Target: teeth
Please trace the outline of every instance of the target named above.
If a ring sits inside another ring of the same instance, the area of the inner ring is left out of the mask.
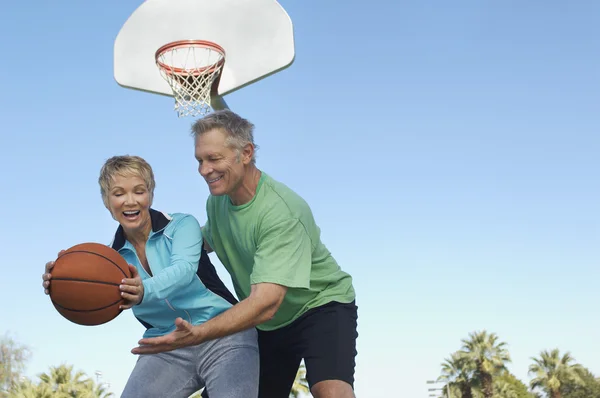
[[[211,180],[209,180],[209,183],[212,183],[217,181],[221,179],[222,177],[222,176],[215,179]]]
[[[124,211],[126,212],[122,212],[126,215],[135,215],[139,213],[139,211]]]

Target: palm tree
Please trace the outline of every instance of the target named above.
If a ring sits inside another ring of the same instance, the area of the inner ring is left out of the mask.
[[[96,384],[91,378],[86,380],[87,389],[83,389],[79,391],[77,398],[110,398],[114,396],[114,394],[107,391],[104,383]]]
[[[494,391],[493,398],[519,398],[518,394],[515,390],[512,385],[504,381],[499,380],[496,382],[494,382]]]
[[[7,398],[37,398],[36,390],[35,385],[33,385],[29,379],[23,381],[13,386],[13,387],[8,393]]]
[[[10,398],[53,398],[56,396],[53,392],[48,385],[36,385],[32,383],[29,379],[22,380],[22,382],[15,386],[8,396]]]
[[[473,382],[471,377],[473,372],[473,369],[468,362],[460,353],[456,352],[452,354],[450,359],[446,359],[442,364],[442,373],[436,381],[448,383],[443,387],[445,392],[449,384],[450,390],[457,389],[460,391],[460,398],[473,398],[472,387]]]
[[[73,376],[73,366],[64,364],[63,365],[51,367],[49,374],[43,373],[39,375],[41,381],[39,386],[46,385],[54,392],[56,398],[65,398],[80,397],[81,394],[89,394],[91,391],[90,384],[84,372],[78,370]]]
[[[299,398],[303,394],[310,394],[310,389],[308,383],[306,379],[306,368],[304,363],[302,362],[299,368],[290,393],[289,398]]]
[[[469,339],[462,339],[463,346],[460,352],[460,356],[466,360],[474,370],[473,375],[473,379],[480,384],[484,398],[493,398],[494,393],[493,382],[493,378],[506,368],[505,364],[511,361],[510,356],[506,348],[506,343],[498,341],[498,336],[494,333],[488,333],[484,330],[469,334]]]
[[[73,376],[73,366],[62,365],[57,367],[51,367],[48,374],[44,373],[39,375],[40,380],[37,385],[27,378],[22,377],[20,382],[13,384],[11,389],[6,396],[8,398],[109,398],[114,397],[114,394],[107,391],[106,385],[102,384],[96,384],[93,379],[89,378],[82,372],[77,372]]]
[[[561,398],[561,388],[565,383],[569,382],[577,384],[583,384],[582,375],[584,369],[578,364],[572,364],[575,360],[568,351],[561,357],[558,348],[550,351],[542,351],[539,358],[531,358],[534,362],[529,368],[529,374],[534,374],[535,376],[530,382],[531,389],[539,388],[545,391],[550,398]]]

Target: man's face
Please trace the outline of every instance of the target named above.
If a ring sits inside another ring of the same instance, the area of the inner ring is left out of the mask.
[[[195,156],[199,164],[198,170],[207,183],[211,194],[215,196],[234,194],[241,184],[244,178],[245,169],[243,165],[248,164],[249,160],[246,151],[239,151],[227,146],[227,136],[225,132],[220,129],[212,129],[195,138]]]

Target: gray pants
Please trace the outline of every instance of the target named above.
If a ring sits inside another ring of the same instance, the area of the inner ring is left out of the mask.
[[[160,354],[140,355],[121,396],[123,398],[186,398],[205,386],[212,398],[256,398],[258,394],[259,368],[259,356],[256,330],[252,328],[239,333],[203,343],[197,346],[187,347]]]

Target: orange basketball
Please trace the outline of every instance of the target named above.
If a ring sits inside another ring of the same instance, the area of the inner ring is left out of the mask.
[[[124,302],[119,287],[123,278],[132,278],[127,262],[117,251],[105,245],[97,243],[81,243],[70,248],[60,255],[51,271],[50,296],[52,303],[60,314],[67,319],[77,324],[84,325],[99,325],[110,321],[119,315],[122,310],[118,307]]]

